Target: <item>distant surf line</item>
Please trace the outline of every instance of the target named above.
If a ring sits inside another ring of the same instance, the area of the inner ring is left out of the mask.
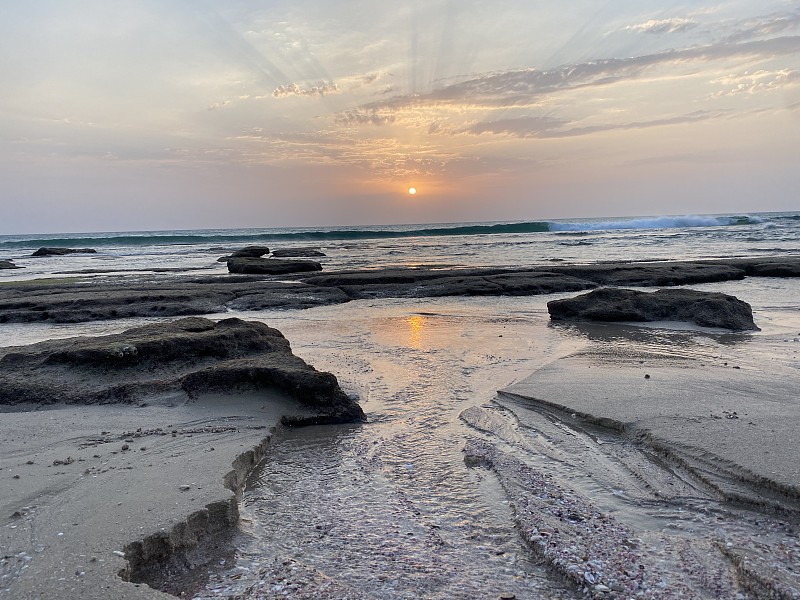
[[[759,224],[765,222],[763,217],[745,215],[709,216],[685,215],[687,216],[651,217],[609,220],[597,219],[574,221],[527,221],[519,222],[462,224],[430,226],[388,226],[384,228],[287,228],[272,230],[241,229],[149,232],[127,232],[96,234],[62,234],[34,236],[0,236],[0,248],[34,248],[42,246],[65,247],[88,246],[142,246],[271,243],[282,241],[313,241],[387,239],[418,237],[460,236],[548,233],[572,234],[614,230],[631,230],[714,227]],[[800,219],[800,215],[775,216],[776,219]]]

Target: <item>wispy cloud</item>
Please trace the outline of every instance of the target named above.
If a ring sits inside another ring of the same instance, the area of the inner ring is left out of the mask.
[[[400,120],[399,114],[433,107],[444,110],[448,107],[459,113],[472,110],[499,110],[515,108],[534,107],[546,96],[560,92],[604,86],[640,78],[654,69],[667,66],[709,63],[734,59],[745,61],[800,53],[800,36],[788,36],[740,43],[721,43],[626,58],[611,58],[569,65],[554,70],[520,69],[485,74],[452,84],[423,95],[416,94],[394,97],[354,108],[337,115],[336,122],[341,125],[388,125]],[[431,120],[418,123],[429,128]]]
[[[646,120],[604,124],[579,127],[567,127],[567,122],[554,119],[533,117],[529,118],[508,119],[474,124],[460,132],[476,135],[487,133],[522,138],[550,139],[582,136],[603,132],[652,128],[656,127],[694,123],[724,117],[726,113],[719,111],[707,111],[703,110],[681,115]]]
[[[321,97],[327,95],[336,94],[340,92],[338,85],[334,83],[323,83],[305,88],[295,83],[291,83],[286,85],[281,85],[273,90],[272,95],[275,98],[283,98],[291,96],[305,96],[310,97],[317,96]]]
[[[671,19],[649,20],[640,24],[628,26],[624,29],[642,33],[657,34],[681,32],[695,27],[699,24],[692,19],[680,18],[669,18]]]
[[[724,28],[732,30],[725,40],[729,42],[738,42],[770,36],[785,34],[800,29],[800,8],[793,11],[777,13],[762,17],[746,19],[725,25]]]
[[[776,91],[788,88],[800,87],[800,70],[783,69],[776,71],[761,70],[750,73],[746,72],[739,75],[732,74],[711,81],[711,83],[726,87],[726,89],[716,93],[715,96],[732,96],[742,94],[754,95],[759,93]]]
[[[396,121],[396,116],[378,108],[365,107],[346,111],[340,113],[335,117],[335,122],[340,125],[350,126],[357,125],[374,125],[378,126],[391,124]]]
[[[476,135],[487,133],[498,135],[507,135],[526,138],[531,137],[549,137],[556,131],[562,128],[567,122],[547,117],[521,117],[477,123],[461,130],[461,132]]]

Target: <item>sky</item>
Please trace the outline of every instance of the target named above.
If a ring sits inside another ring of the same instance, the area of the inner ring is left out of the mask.
[[[408,0],[402,3],[361,0],[71,0],[31,0],[0,3],[0,234],[48,232],[531,220],[600,216],[738,213],[800,209],[800,1],[664,1]]]

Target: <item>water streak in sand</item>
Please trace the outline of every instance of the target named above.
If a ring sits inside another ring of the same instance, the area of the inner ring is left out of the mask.
[[[242,511],[246,519],[238,560],[212,575],[208,588],[197,597],[396,598],[473,598],[515,593],[517,598],[569,598],[627,590],[651,598],[754,597],[745,581],[780,584],[793,565],[778,563],[768,549],[792,546],[793,524],[730,505],[696,477],[641,444],[606,429],[571,423],[571,417],[493,395],[497,388],[575,352],[588,342],[569,328],[549,328],[542,300],[503,298],[489,308],[471,299],[361,302],[344,313],[334,307],[315,309],[298,316],[264,315],[292,339],[295,351],[319,367],[337,371],[343,384],[360,393],[371,422],[358,428],[289,431],[279,435],[269,458],[252,480]],[[690,360],[722,351],[734,354],[741,341],[702,332],[642,331],[639,339],[615,342],[632,353],[640,342],[648,353],[666,349],[666,361],[687,352]],[[773,565],[747,577],[730,562],[742,552],[761,552]],[[560,507],[562,520],[547,514],[553,506]],[[638,576],[638,564],[644,565],[647,575]],[[748,344],[757,351],[762,342]]]

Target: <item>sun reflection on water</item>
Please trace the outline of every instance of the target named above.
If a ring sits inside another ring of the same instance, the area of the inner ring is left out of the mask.
[[[408,344],[411,348],[418,349],[422,348],[422,339],[426,322],[426,318],[421,315],[411,315],[405,319],[408,326]]]

